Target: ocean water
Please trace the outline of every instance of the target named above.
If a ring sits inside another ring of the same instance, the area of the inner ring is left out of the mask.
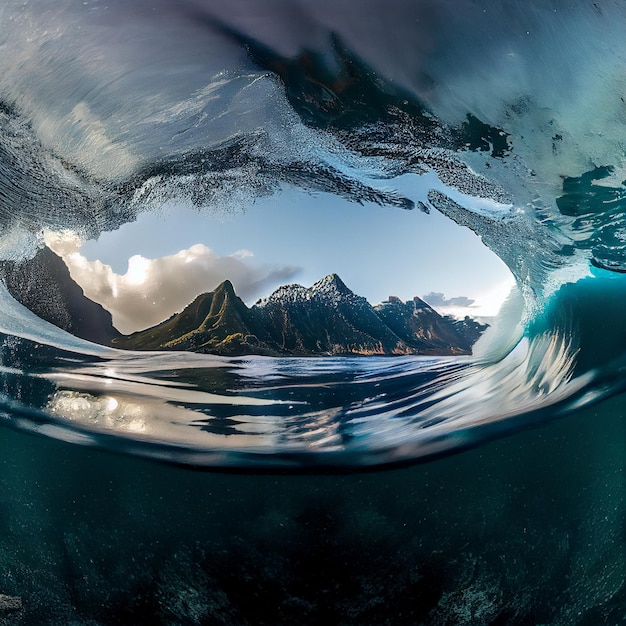
[[[389,210],[435,213],[474,233],[509,269],[517,285],[470,357],[223,357],[191,353],[125,351],[90,343],[38,318],[0,284],[1,388],[0,594],[21,598],[22,608],[0,607],[0,621],[10,624],[619,624],[626,620],[624,525],[625,242],[626,6],[623,2],[410,2],[292,1],[84,2],[7,0],[0,10],[0,260],[12,263],[32,258],[53,232],[91,241],[172,205],[228,215],[240,205],[295,192]],[[405,179],[421,180],[421,191],[406,192]]]

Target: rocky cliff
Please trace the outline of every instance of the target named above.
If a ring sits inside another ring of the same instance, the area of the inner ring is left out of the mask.
[[[108,345],[121,334],[113,327],[111,314],[100,305],[87,298],[80,287],[71,277],[68,269],[62,259],[48,248],[44,247],[31,259],[20,262],[3,262],[0,266],[0,277],[5,283],[9,292],[15,299],[42,319],[49,322],[78,337],[100,344]]]
[[[269,296],[249,308],[237,297],[230,281],[225,281],[212,292],[201,295],[181,312],[155,327],[113,340],[115,345],[129,349],[150,350],[187,350],[226,355],[244,355],[249,354],[302,356],[325,355],[449,355],[470,354],[472,342],[468,331],[460,332],[455,321],[441,316],[424,302],[417,298],[407,303],[394,299],[373,308],[364,298],[353,293],[336,274],[330,274],[309,288],[294,284],[282,286]]]

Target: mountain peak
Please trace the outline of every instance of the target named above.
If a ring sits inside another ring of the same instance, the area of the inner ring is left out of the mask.
[[[332,273],[313,284],[313,286],[309,289],[314,293],[321,294],[326,293],[336,295],[353,295],[353,293],[336,273]]]
[[[345,284],[337,274],[333,273],[328,275],[315,283],[309,289],[298,284],[285,285],[278,288],[268,297],[257,302],[255,307],[262,308],[270,304],[279,304],[294,303],[304,304],[316,301],[326,303],[332,302],[336,305],[344,301],[348,301],[352,303],[360,302],[364,303],[365,299],[355,295]]]
[[[226,292],[234,294],[235,293],[234,288],[230,280],[226,279],[221,283],[214,289],[214,293],[222,292]]]
[[[309,288],[297,284],[283,285],[250,309],[236,296],[231,281],[225,280],[212,292],[201,295],[180,313],[153,328],[116,340],[116,345],[133,349],[164,349],[187,350],[226,355],[260,354],[270,356],[309,356],[327,354],[438,354],[442,355],[469,354],[471,346],[484,329],[467,322],[458,328],[419,300],[403,303],[396,297],[374,308],[364,298],[353,293],[336,273],[321,279]],[[421,302],[427,308],[414,315]]]
[[[318,281],[314,284],[327,284],[344,288],[347,288],[345,284],[341,279],[336,273],[331,273]]]

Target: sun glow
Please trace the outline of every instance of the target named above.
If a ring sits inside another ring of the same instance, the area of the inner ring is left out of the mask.
[[[147,280],[151,264],[150,260],[145,258],[140,255],[135,255],[130,258],[128,262],[128,269],[124,277],[127,284],[137,286],[144,284]]]

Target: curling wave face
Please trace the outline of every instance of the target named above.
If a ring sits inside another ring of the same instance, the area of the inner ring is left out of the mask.
[[[0,288],[2,416],[6,425],[66,440],[196,466],[308,468],[346,468],[408,462],[461,448],[525,425],[558,416],[621,391],[626,346],[621,328],[625,255],[626,172],[624,168],[626,7],[578,2],[486,3],[379,1],[201,2],[65,2],[41,0],[27,5],[9,0],[2,9],[0,43],[0,254],[4,262],[33,258],[47,231],[71,230],[84,239],[95,238],[175,200],[205,210],[224,210],[292,188],[400,210],[436,211],[473,232],[508,265],[518,285],[495,325],[480,341],[471,357],[223,357],[188,353],[123,351],[83,341],[37,317]],[[401,180],[409,175],[429,181],[423,195],[402,193]]]

